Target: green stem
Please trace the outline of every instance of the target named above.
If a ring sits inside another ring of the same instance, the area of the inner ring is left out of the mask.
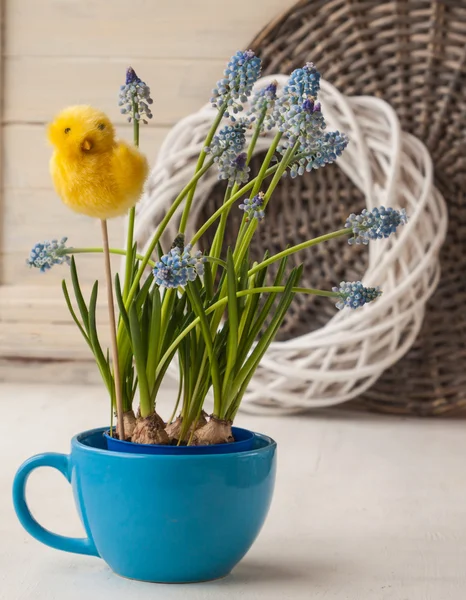
[[[125,267],[125,272],[123,294],[123,299],[126,299],[130,288],[133,263],[133,259],[132,255],[134,235],[135,217],[136,210],[134,205],[130,210],[128,216],[127,242],[126,245],[127,252],[126,256],[127,256]],[[132,114],[133,120],[133,142],[136,147],[139,147],[139,121],[135,117],[137,110],[136,104],[133,100]]]
[[[177,411],[179,406],[183,390],[183,370],[181,366],[181,361],[179,364],[179,382],[178,393],[175,405],[172,413],[169,419],[168,424],[171,424],[175,420]]]
[[[260,190],[263,180],[265,179],[267,170],[274,155],[279,142],[283,134],[279,131],[274,138],[261,166],[261,168],[256,179],[255,185],[252,191],[253,196],[257,194]],[[285,156],[281,161],[282,163],[285,159]],[[279,164],[277,169],[278,171]]]
[[[196,166],[195,175],[199,172],[203,166],[206,156],[205,148],[210,145],[217,129],[222,119],[227,106],[225,103],[223,108],[219,110],[217,116],[212,125],[206,138]],[[194,196],[197,183],[197,179],[196,182],[191,188],[184,207],[179,228],[179,233],[184,233],[186,229],[188,219],[191,206]]]
[[[139,133],[140,129],[139,124],[139,120],[135,118],[136,113],[137,111],[137,107],[135,102],[133,102],[133,141],[135,146],[139,148]]]
[[[142,259],[141,264],[136,274],[126,300],[126,305],[129,306],[138,290],[139,282],[144,273],[146,267],[155,248],[172,217],[183,200],[190,190],[210,167],[212,166],[214,160],[210,160],[200,171],[198,171],[188,184],[183,189],[173,203],[160,223],[152,240],[145,254]]]
[[[129,290],[131,282],[131,274],[133,266],[132,253],[134,232],[135,216],[135,207],[133,206],[130,210],[128,216],[126,252],[125,274],[124,278],[123,299],[127,297]]]
[[[215,257],[220,257],[223,246],[225,231],[230,209],[223,211],[220,221],[213,240],[210,254]],[[249,165],[252,158],[257,141],[261,132],[262,127],[267,111],[267,107],[263,109],[263,110],[261,115],[256,124],[248,149],[246,161],[246,165]],[[226,190],[223,205],[238,191],[239,186],[236,182],[233,187]],[[214,267],[212,274],[215,279],[216,267]],[[239,230],[243,227],[245,216],[243,216],[243,221]]]
[[[258,271],[283,258],[292,254],[326,241],[352,233],[352,228],[345,228],[335,232],[329,233],[304,242],[286,249],[281,252],[274,255],[262,262],[257,264],[248,271],[248,276],[252,276]]]
[[[254,219],[246,226],[247,221],[243,218],[242,223],[233,254],[235,265],[235,269],[239,267],[247,251],[252,238],[257,227],[257,220]],[[264,197],[264,208],[289,164],[295,149],[293,148],[287,150],[279,163],[274,170],[274,174],[271,182]],[[271,146],[268,151],[255,182],[251,196],[258,192],[268,170],[267,167],[273,157],[282,135],[279,131],[275,137]],[[219,309],[214,316],[212,320],[212,327],[216,329],[219,326],[223,311]],[[227,287],[225,281],[220,291],[220,298],[225,297]]]
[[[258,194],[265,178],[270,164],[275,154],[276,149],[283,134],[279,131],[274,138],[261,166],[260,170],[256,179],[256,182],[251,193],[251,198]],[[243,238],[247,229],[248,220],[246,215],[244,215],[241,224],[235,247],[235,249],[242,245]],[[278,163],[275,172],[279,171],[280,165]]]
[[[210,256],[217,260],[220,257],[223,245],[224,238],[225,232],[229,211],[224,211],[221,216],[220,222],[217,228],[212,244],[210,251]],[[233,188],[227,187],[224,198],[223,205],[229,200],[233,192]],[[214,281],[217,270],[217,265],[214,263],[212,267],[212,277]]]
[[[216,220],[236,202],[242,198],[244,194],[253,188],[257,178],[255,178],[244,186],[236,193],[212,215],[196,233],[189,243],[194,246],[197,242]],[[278,169],[278,165],[269,168],[266,173],[266,177],[272,175]]]
[[[182,201],[191,188],[203,175],[212,165],[213,161],[211,160],[201,169],[185,187],[175,200],[163,219],[160,224],[145,254],[142,258],[140,267],[134,279],[126,302],[127,306],[131,303],[137,291],[138,285],[151,256],[155,248],[171,218]],[[254,186],[256,179],[253,179],[239,190],[229,201],[217,210],[214,214],[195,235],[191,242],[192,246],[201,236],[217,219],[222,214],[223,210],[227,210],[233,203],[237,201],[248,191]],[[276,172],[278,165],[267,169],[266,177]]]
[[[156,374],[156,378],[160,373],[165,363],[169,359],[172,353],[188,333],[200,323],[200,318],[196,317],[177,337],[172,343],[160,360]],[[265,287],[253,288],[237,292],[236,296],[239,298],[250,294],[261,293],[276,293],[285,291],[285,286],[269,286]],[[295,293],[303,293],[326,297],[339,297],[339,293],[311,288],[303,288],[297,287],[291,289]],[[204,312],[206,316],[217,310],[220,307],[225,306],[228,302],[228,298],[224,297],[213,304]]]
[[[189,243],[194,246],[202,236],[215,222],[224,212],[229,210],[234,203],[241,199],[244,194],[254,188],[259,179],[259,175],[250,181],[237,192],[232,194],[232,195],[228,202],[222,205],[204,224],[195,234]],[[265,175],[262,181],[271,175],[273,175],[279,169],[280,163],[266,169]],[[296,160],[305,156],[304,154],[294,156]]]
[[[63,254],[68,255],[80,254],[89,253],[103,253],[103,248],[99,247],[77,248],[70,247],[72,248],[66,248]],[[113,248],[109,248],[109,253],[117,255],[126,256],[128,251],[121,249]],[[144,256],[140,254],[135,254],[136,258],[141,261],[144,260]],[[155,267],[155,262],[151,260],[146,261],[150,266]]]
[[[240,232],[234,254],[235,262],[235,266],[239,265],[243,259],[258,225],[257,219],[253,219],[245,230]],[[263,208],[265,208],[269,200],[280,180],[283,174],[286,170],[296,148],[289,148],[285,153],[276,170],[263,199]],[[274,140],[276,148],[280,138],[278,133]],[[269,155],[268,152],[266,159],[266,161]],[[254,195],[254,189],[251,195]]]
[[[114,409],[114,404],[112,400],[110,403],[110,412],[111,410],[110,419],[110,437],[113,437],[113,432],[114,426],[113,428]]]

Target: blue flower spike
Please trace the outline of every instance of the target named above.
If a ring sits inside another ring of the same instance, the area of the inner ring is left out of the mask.
[[[392,234],[396,232],[398,227],[407,223],[408,218],[405,209],[398,210],[391,207],[386,208],[383,206],[373,208],[371,211],[364,209],[359,215],[351,214],[346,221],[345,227],[353,230],[353,236],[347,241],[351,245],[368,244],[370,240],[388,238]]]
[[[323,167],[336,161],[348,144],[348,137],[339,131],[325,132],[326,124],[317,96],[320,89],[320,74],[313,63],[307,63],[303,68],[297,69],[292,73],[281,97],[276,101],[273,111],[266,116],[265,123],[267,128],[277,127],[283,135],[277,150],[283,156],[288,149],[295,148],[296,159],[289,165],[291,178],[293,178],[315,169]]]
[[[258,80],[261,72],[261,61],[251,49],[246,51],[238,51],[230,60],[224,73],[224,77],[218,82],[216,87],[213,91],[211,101],[212,105],[220,110],[226,107],[225,116],[234,119],[234,115],[243,110],[243,104],[251,94],[254,83]]]
[[[291,74],[287,84],[284,89],[284,93],[298,98],[303,100],[309,97],[316,97],[320,89],[320,82],[321,76],[313,62],[308,62],[304,67],[294,70]]]
[[[231,158],[228,154],[224,160],[219,161],[219,179],[228,180],[228,187],[231,187],[236,184],[240,185],[247,182],[249,178],[250,167],[247,164],[247,154],[243,152]]]
[[[273,122],[270,117],[274,109],[277,98],[277,91],[278,83],[274,80],[268,85],[255,92],[251,100],[251,107],[247,114],[250,115],[255,119],[263,116],[268,118],[266,125],[266,129],[270,130],[273,126]]]
[[[250,121],[244,118],[224,126],[213,138],[210,146],[205,147],[205,152],[212,155],[214,160],[225,152],[227,152],[235,156],[243,150],[246,141],[245,132],[251,125]]]
[[[152,119],[153,115],[149,106],[154,102],[150,95],[150,89],[148,85],[139,78],[133,68],[129,67],[126,73],[126,83],[120,88],[118,105],[121,107],[120,112],[128,115],[127,121],[130,122],[134,119],[138,121],[142,120],[146,124],[149,122],[145,119]],[[133,115],[133,107],[135,110]]]
[[[381,296],[382,292],[379,287],[364,287],[361,281],[355,282],[341,282],[339,287],[333,287],[332,291],[339,294],[339,299],[336,305],[336,307],[340,310],[346,307],[354,309],[361,307],[367,303],[372,301]]]
[[[199,276],[204,275],[204,264],[206,260],[199,251],[191,255],[192,246],[187,244],[182,251],[178,246],[174,247],[166,254],[162,256],[160,261],[156,263],[153,272],[156,284],[168,288],[172,288],[185,287],[189,281],[193,281]]]
[[[56,240],[39,242],[31,249],[29,258],[25,261],[27,265],[32,268],[38,268],[43,273],[51,269],[55,265],[70,264],[70,257],[65,254],[67,237],[63,237],[60,241]]]
[[[241,184],[247,182],[250,170],[246,163],[247,159],[247,155],[242,151],[246,141],[245,132],[251,125],[250,120],[243,118],[224,126],[213,139],[210,145],[205,148],[205,152],[212,155],[213,159],[217,164],[219,169],[219,179],[223,180],[227,180],[230,187],[236,183]]]
[[[260,192],[252,198],[245,199],[243,203],[239,205],[239,208],[244,211],[247,216],[247,221],[248,221],[254,218],[258,221],[260,221],[266,216],[263,209],[264,203],[264,198],[265,194],[262,192]]]

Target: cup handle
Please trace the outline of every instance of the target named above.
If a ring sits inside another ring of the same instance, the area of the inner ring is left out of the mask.
[[[24,529],[33,537],[44,544],[56,549],[74,553],[95,556],[99,556],[93,541],[89,538],[73,538],[55,534],[45,528],[38,523],[31,513],[27,504],[25,495],[27,479],[33,470],[39,467],[51,467],[56,469],[62,473],[70,483],[69,455],[54,453],[44,453],[32,457],[25,461],[18,470],[15,477],[13,485],[13,501],[15,510],[19,520]]]

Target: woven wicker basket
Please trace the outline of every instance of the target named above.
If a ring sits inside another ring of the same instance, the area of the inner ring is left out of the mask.
[[[368,94],[383,98],[395,108],[403,128],[423,140],[433,156],[437,186],[448,203],[450,222],[447,241],[441,254],[442,276],[439,288],[429,303],[424,324],[416,344],[402,360],[389,370],[357,402],[370,409],[402,414],[437,415],[466,406],[466,209],[465,201],[466,168],[466,7],[464,2],[416,0],[409,1],[303,0],[267,27],[248,45],[262,57],[265,74],[282,72],[287,73],[312,59],[329,81],[348,95]],[[313,172],[313,176],[283,181],[275,193],[273,214],[269,208],[266,238],[258,237],[253,253],[262,254],[262,246],[274,250],[300,237],[308,239],[322,231],[340,227],[342,203],[353,212],[363,207],[363,197],[339,168],[333,166]],[[348,248],[344,241],[333,241],[320,254],[307,257],[305,286],[324,287],[331,281],[359,279],[365,271],[367,254],[363,249]],[[300,335],[323,325],[333,314],[333,308],[320,299],[303,296],[297,299],[280,334],[282,340]],[[224,188],[220,185],[203,209],[201,220],[223,201]],[[318,203],[309,212],[310,198],[318,198]]]

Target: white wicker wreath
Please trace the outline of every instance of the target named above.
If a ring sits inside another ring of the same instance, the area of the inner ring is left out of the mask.
[[[364,194],[367,208],[383,205],[407,209],[409,223],[388,240],[370,243],[368,247],[369,265],[363,281],[365,285],[380,285],[384,293],[378,301],[359,310],[338,312],[324,327],[293,339],[272,344],[250,384],[242,405],[243,410],[255,412],[290,412],[342,403],[357,396],[369,388],[383,372],[401,358],[413,344],[423,321],[426,302],[436,287],[439,276],[438,253],[446,233],[447,211],[443,198],[433,185],[432,161],[424,145],[410,134],[402,132],[394,110],[382,100],[372,97],[344,97],[329,82],[321,81],[321,97],[328,126],[349,134],[350,145],[336,163]],[[143,247],[176,195],[192,176],[198,156],[216,111],[208,105],[182,120],[170,131],[163,144],[138,210],[136,238]],[[217,181],[216,169],[211,169],[198,185],[191,223],[196,222],[196,216]],[[166,232],[165,245],[171,243],[176,233],[182,206]],[[276,79],[281,87],[287,79],[281,75],[262,78],[255,86],[260,88]],[[255,152],[262,152],[269,146],[271,132],[260,139]],[[339,283],[331,281],[329,287]]]

